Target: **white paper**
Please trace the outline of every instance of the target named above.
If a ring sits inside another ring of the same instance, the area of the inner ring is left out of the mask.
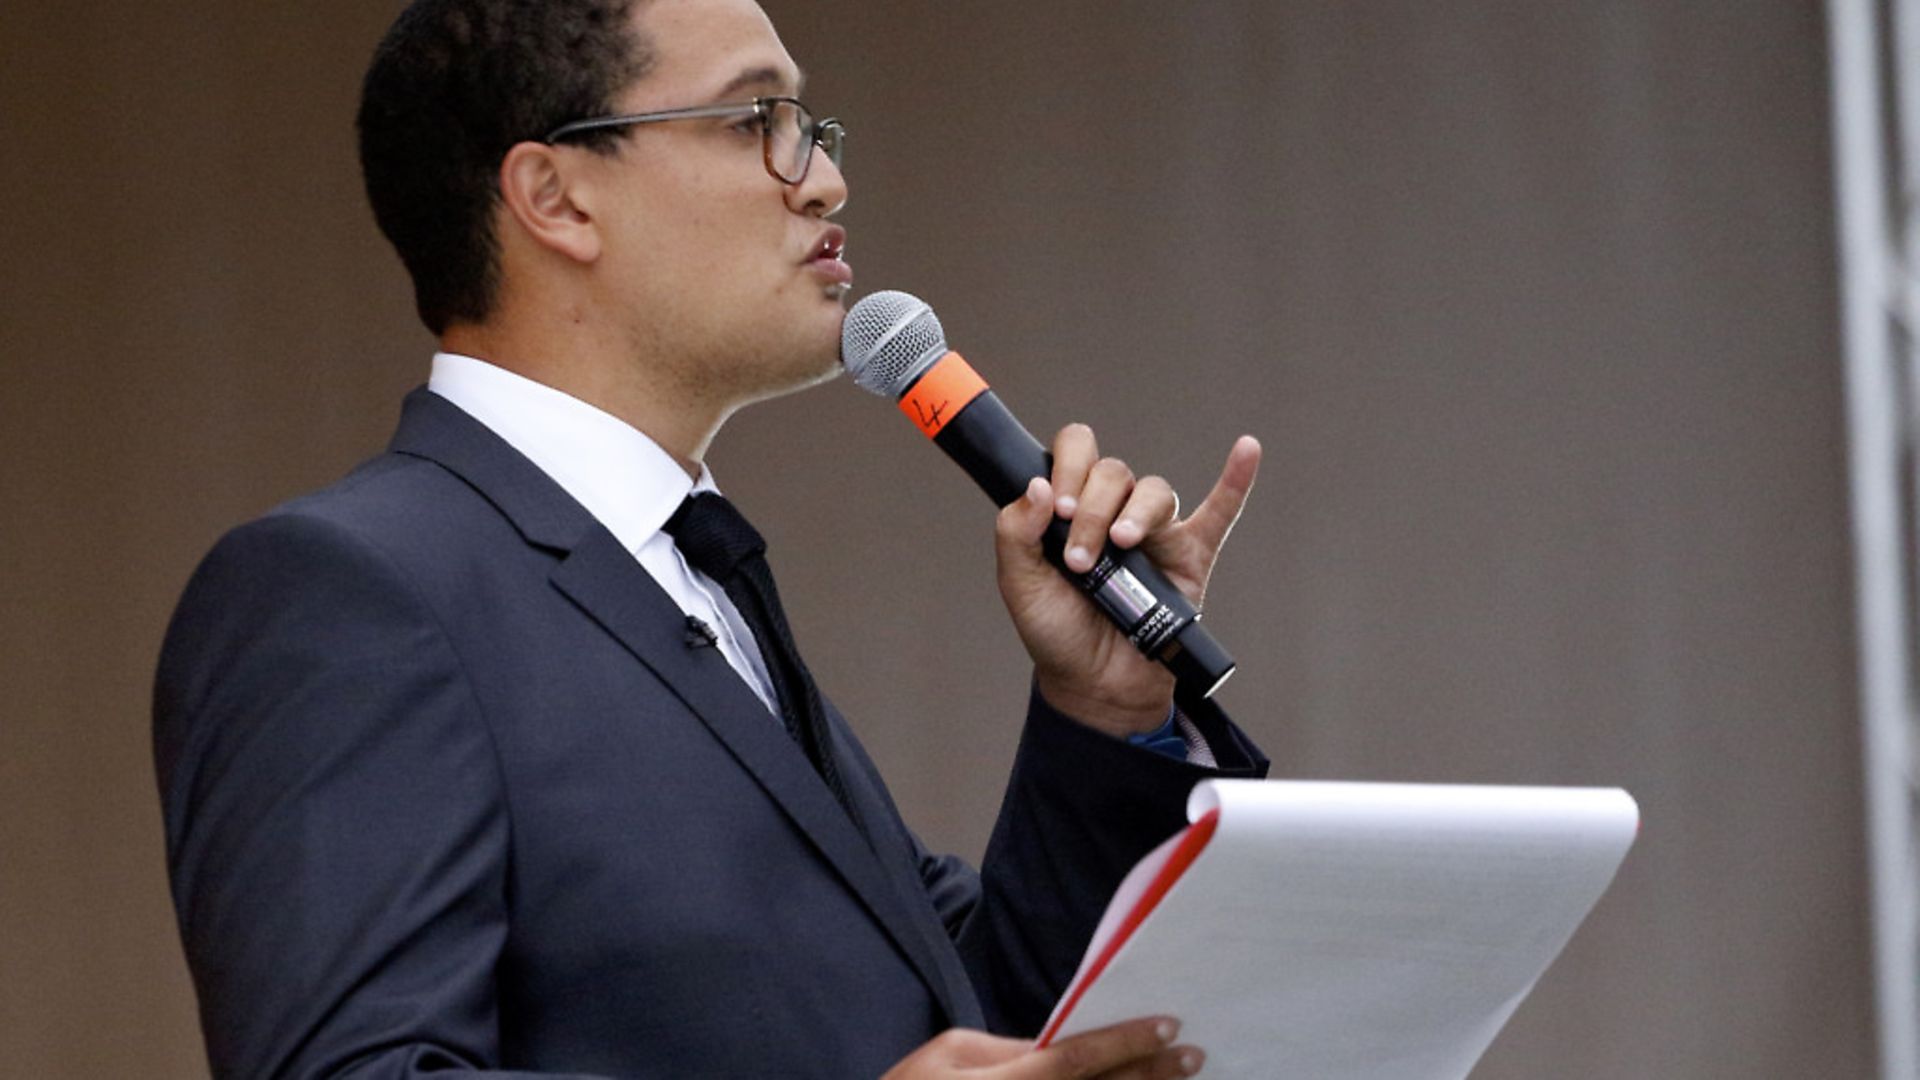
[[[1056,1038],[1137,1017],[1172,1014],[1183,1021],[1181,1040],[1207,1050],[1207,1076],[1317,1080],[1455,1080],[1465,1077],[1610,883],[1638,828],[1638,807],[1623,790],[1307,782],[1207,781],[1196,787],[1189,804],[1190,819],[1219,808],[1218,830],[1202,852],[1074,1006]],[[1150,855],[1121,888],[1087,953],[1095,957],[1171,849],[1171,841]]]

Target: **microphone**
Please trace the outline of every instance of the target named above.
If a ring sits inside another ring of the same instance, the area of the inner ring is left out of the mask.
[[[1032,478],[1051,475],[1051,455],[1020,423],[967,362],[948,348],[943,328],[929,305],[905,292],[883,290],[854,304],[843,323],[842,362],[857,385],[877,395],[893,398],[907,418],[968,473],[997,506],[1003,507],[1023,496]],[[1091,570],[1083,574],[1066,569],[1063,556],[1070,525],[1057,517],[1048,526],[1041,545],[1047,559],[1087,595],[1140,652],[1172,670],[1180,693],[1208,698],[1235,670],[1235,661],[1199,622],[1199,612],[1138,548],[1123,550],[1107,542]]]

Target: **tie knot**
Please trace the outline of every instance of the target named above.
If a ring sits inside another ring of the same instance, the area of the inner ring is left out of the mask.
[[[663,526],[692,567],[723,584],[744,560],[765,554],[766,546],[763,538],[737,509],[725,498],[717,493],[703,492],[689,496]]]

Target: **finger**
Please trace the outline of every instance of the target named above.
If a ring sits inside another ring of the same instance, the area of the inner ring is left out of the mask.
[[[1150,476],[1135,482],[1132,492],[1108,533],[1109,538],[1120,548],[1132,547],[1147,536],[1171,523],[1178,514],[1178,497],[1169,484],[1160,476]]]
[[[1217,551],[1222,546],[1243,509],[1256,478],[1262,454],[1261,444],[1250,435],[1243,435],[1233,444],[1217,482],[1206,498],[1187,520],[1187,531],[1211,551]]]
[[[1178,1034],[1179,1023],[1171,1018],[1159,1017],[1127,1022],[1072,1037],[1035,1052],[1012,1063],[997,1080],[1085,1080],[1149,1059],[1167,1047]]]
[[[1055,514],[1065,520],[1074,517],[1088,474],[1099,457],[1097,442],[1091,428],[1082,423],[1074,423],[1062,428],[1055,438],[1052,449],[1053,465],[1051,480],[1055,493]]]
[[[1132,493],[1134,485],[1133,473],[1123,462],[1113,458],[1102,458],[1093,465],[1079,498],[1077,510],[1072,520],[1064,559],[1069,569],[1080,573],[1091,569],[1104,545],[1108,532]]]
[[[1176,1080],[1199,1073],[1205,1061],[1205,1053],[1196,1047],[1186,1046],[1169,1048],[1141,1061],[1101,1074],[1098,1080]]]

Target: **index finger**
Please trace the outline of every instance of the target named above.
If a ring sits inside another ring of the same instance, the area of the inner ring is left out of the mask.
[[[1168,1016],[1131,1021],[1073,1036],[1017,1060],[1004,1071],[1005,1080],[1084,1080],[1151,1057],[1169,1045],[1178,1033],[1179,1023]]]
[[[1243,435],[1233,444],[1221,473],[1212,490],[1186,521],[1187,530],[1201,541],[1209,551],[1216,551],[1221,547],[1243,509],[1256,477],[1262,454],[1261,444],[1252,435]]]

